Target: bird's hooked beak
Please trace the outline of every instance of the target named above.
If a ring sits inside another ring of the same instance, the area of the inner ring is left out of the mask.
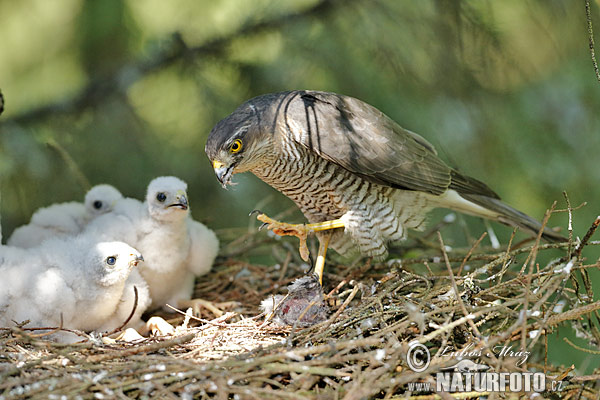
[[[223,187],[224,189],[230,183],[231,177],[235,164],[228,166],[217,160],[213,160],[212,165],[217,178]]]
[[[144,259],[142,255],[140,254],[131,254],[134,258],[132,262],[131,261],[131,265],[136,266],[142,261],[144,261]]]
[[[188,202],[186,194],[184,191],[178,191],[176,194],[176,202],[168,206],[169,208],[172,207],[177,207],[183,210],[187,210],[188,208]]]

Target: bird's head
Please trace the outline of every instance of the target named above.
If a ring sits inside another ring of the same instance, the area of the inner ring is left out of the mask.
[[[187,188],[187,184],[178,178],[170,176],[156,178],[150,182],[147,192],[146,201],[148,206],[148,210],[150,214],[154,219],[162,221],[171,221],[183,219],[189,214],[189,205],[186,192]]]
[[[94,245],[91,254],[91,259],[87,262],[95,267],[93,271],[97,274],[98,281],[101,286],[111,286],[125,281],[128,277],[133,267],[137,266],[143,259],[142,255],[137,250],[123,242],[99,242]]]
[[[273,120],[270,116],[270,111],[272,102],[271,95],[265,95],[250,100],[242,104],[231,114],[216,124],[210,133],[205,147],[205,151],[212,165],[217,178],[224,188],[230,183],[233,174],[248,171],[264,163],[268,155],[273,153],[272,138],[273,127],[271,127]]]
[[[95,217],[112,211],[117,201],[123,198],[122,194],[117,189],[110,185],[106,184],[101,184],[93,187],[88,191],[85,197],[84,202],[87,213],[91,216]]]

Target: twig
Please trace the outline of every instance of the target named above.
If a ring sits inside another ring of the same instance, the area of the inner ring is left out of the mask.
[[[417,264],[422,264],[425,262],[432,264],[441,264],[445,261],[438,257],[427,257],[423,258],[407,258],[402,260],[402,266]],[[504,251],[500,253],[486,254],[476,254],[471,256],[471,261],[492,261],[497,260],[499,255],[507,255]],[[538,246],[538,250],[555,249],[562,249],[568,247],[568,243],[564,242],[558,243],[545,243]],[[517,255],[530,252],[534,246],[525,247],[516,248],[510,252],[509,256],[513,257]],[[463,262],[464,256],[458,257],[449,257],[450,262]],[[590,241],[588,245],[600,245],[600,241]],[[513,246],[517,247],[517,245]]]
[[[135,347],[120,351],[114,351],[103,354],[91,356],[85,360],[89,363],[97,363],[118,358],[122,358],[142,353],[150,353],[161,349],[179,345],[190,341],[194,339],[196,335],[195,333],[191,333],[185,335],[143,346]]]
[[[346,284],[348,283],[346,279],[343,280],[333,289],[328,293],[325,295],[325,299],[332,297],[335,293],[338,293],[341,288]]]
[[[577,376],[574,377],[570,380],[573,382],[580,382],[593,381],[595,382],[600,381],[600,374],[594,374],[596,375]]]
[[[566,337],[564,337],[563,340],[572,347],[580,351],[585,352],[589,354],[600,355],[600,351],[589,349],[584,348],[579,346],[575,344]]]
[[[332,376],[341,377],[350,376],[350,374],[346,373],[334,368],[315,367],[311,367],[304,365],[289,364],[277,363],[269,363],[262,366],[263,369],[278,372],[276,373],[287,372],[308,373],[317,375]]]
[[[34,338],[40,338],[42,337],[51,335],[58,332],[59,331],[63,330],[63,314],[61,311],[60,316],[60,322],[59,327],[53,330],[48,332],[44,332],[37,334],[31,334],[30,336]]]
[[[547,210],[542,221],[540,229],[535,239],[534,245],[530,247],[530,252],[519,273],[519,274],[523,274],[528,262],[530,263],[530,272],[531,272],[534,264],[537,257],[537,253],[540,247],[540,241],[548,221],[556,206],[557,202],[555,200],[549,209]]]
[[[587,204],[587,202],[582,202],[579,206],[573,207],[570,208],[571,211],[576,211],[586,206]],[[567,208],[563,209],[556,209],[555,208],[554,213],[560,213],[567,212],[570,210]]]
[[[166,304],[167,307],[180,314],[200,322],[211,325],[221,327],[246,327],[242,325],[222,324],[214,321],[218,320],[221,321],[225,321],[233,317],[236,313],[230,312],[226,313],[212,321],[204,319],[191,315],[168,304]]]
[[[572,309],[550,317],[547,322],[547,326],[554,326],[559,324],[568,320],[573,320],[578,318],[584,315],[600,309],[600,301],[595,302],[575,309]]]
[[[282,297],[278,303],[273,305],[273,308],[271,312],[267,314],[263,322],[259,327],[259,329],[261,329],[268,324],[268,322],[272,319],[275,314],[275,312],[285,300],[289,297],[290,293],[288,293],[283,297]],[[273,296],[272,298],[273,304],[274,302],[275,298]]]
[[[529,307],[533,270],[537,257],[538,247],[546,225],[552,213],[556,206],[557,202],[554,201],[550,209],[546,211],[545,215],[543,219],[541,228],[536,238],[536,241],[529,256],[529,269],[526,278],[526,289],[523,309],[521,310],[522,316],[521,341],[521,350],[525,351],[527,344],[527,322],[528,318],[527,313]],[[520,271],[522,272],[524,268]]]
[[[568,219],[568,239],[569,246],[567,252],[570,256],[572,250],[573,236],[572,209],[571,204],[568,196],[566,191],[563,191],[563,195],[565,199],[567,205]]]
[[[359,285],[357,284],[356,284],[353,289],[351,293],[348,297],[336,312],[330,319],[328,323],[324,328],[324,330],[327,330],[345,309],[356,295],[359,289]]]
[[[598,81],[600,82],[600,73],[596,59],[594,45],[594,37],[592,23],[591,9],[589,0],[585,0],[586,14],[588,32],[589,40],[589,47],[591,55],[592,63],[593,63],[594,71]]]
[[[467,310],[461,297],[458,288],[448,257],[442,237],[440,232],[438,230],[437,234],[440,245],[444,258],[445,262],[452,284],[455,293],[456,299],[465,317],[467,317],[467,322],[471,327],[474,333],[480,340],[482,337],[481,333],[473,321],[473,318],[469,318],[470,314]],[[472,247],[476,247],[479,242],[486,236],[482,235],[478,241]],[[465,258],[465,261],[468,256]]]
[[[579,244],[575,249],[571,257],[572,258],[580,259],[581,253],[583,249],[588,243],[591,237],[595,232],[600,225],[600,216],[598,216],[592,224],[588,230],[586,234]]]
[[[470,256],[471,256],[473,252],[478,246],[485,237],[487,234],[487,232],[484,232],[480,237],[473,245],[468,252],[460,266],[457,274],[460,278],[463,269]],[[445,260],[447,260],[447,254],[445,254]],[[439,230],[438,233],[439,235]]]
[[[134,290],[134,302],[133,307],[129,315],[126,320],[122,323],[122,325],[115,329],[105,334],[108,336],[120,331],[127,325],[133,316],[137,308],[138,302],[138,290],[136,286],[134,284],[133,288]]]
[[[431,340],[443,333],[448,332],[455,328],[457,326],[467,323],[468,320],[473,319],[498,309],[506,307],[509,305],[521,304],[521,300],[516,300],[514,301],[505,303],[502,307],[492,307],[469,314],[468,316],[462,317],[449,323],[442,326],[438,329],[422,337],[417,341],[421,344],[426,343]]]
[[[280,282],[283,281],[284,278],[288,268],[290,261],[291,263],[292,257],[292,252],[290,251],[288,251],[280,272],[278,281]]]
[[[515,227],[510,237],[507,247],[506,251],[505,256],[502,263],[502,267],[501,267],[497,282],[499,283],[502,282],[503,277],[506,271],[511,263],[510,261],[511,259],[510,255],[511,249],[512,244],[518,230],[518,229],[519,228]]]
[[[265,356],[259,361],[263,363],[274,361],[286,358],[297,360],[302,357],[347,349],[358,349],[362,347],[378,346],[385,342],[384,338],[379,338],[369,337],[371,338],[355,339],[337,342],[331,342],[327,344],[289,349],[278,353]],[[234,364],[246,365],[248,363],[244,360],[242,361],[233,361]]]
[[[209,301],[199,298],[194,299],[181,301],[178,302],[178,307],[192,307],[196,305],[200,305],[205,308],[211,312],[217,317],[220,317],[225,313]]]
[[[12,332],[16,334],[23,335],[27,331],[52,331],[39,334],[30,334],[24,335],[30,338],[37,338],[44,337],[49,335],[60,331],[72,333],[78,336],[88,339],[91,337],[84,332],[79,330],[63,328],[62,325],[62,312],[61,314],[61,321],[59,327],[40,327],[26,328],[22,326],[6,328],[0,326],[0,331],[8,331]]]

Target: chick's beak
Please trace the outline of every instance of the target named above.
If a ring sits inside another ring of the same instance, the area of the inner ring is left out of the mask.
[[[189,206],[186,193],[182,191],[178,191],[176,195],[176,202],[168,206],[169,207],[177,207],[181,209],[182,210],[187,210]]]
[[[188,201],[186,196],[184,195],[180,195],[182,196],[178,197],[179,204],[180,204],[182,209],[187,210],[188,208]]]
[[[142,254],[137,253],[139,254],[131,254],[134,258],[132,262],[132,265],[136,266],[140,263],[138,262],[144,261]]]

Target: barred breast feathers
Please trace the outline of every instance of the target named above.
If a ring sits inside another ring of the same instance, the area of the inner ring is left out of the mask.
[[[300,146],[289,143],[283,147],[279,158],[253,172],[260,178],[295,202],[310,223],[340,218],[344,219],[346,227],[345,232],[339,231],[334,234],[330,246],[341,254],[352,253],[359,250],[364,254],[378,258],[384,258],[387,254],[386,244],[390,241],[398,241],[404,238],[407,228],[420,229],[423,225],[426,213],[430,208],[426,197],[417,192],[400,190],[370,182],[354,174]]]

